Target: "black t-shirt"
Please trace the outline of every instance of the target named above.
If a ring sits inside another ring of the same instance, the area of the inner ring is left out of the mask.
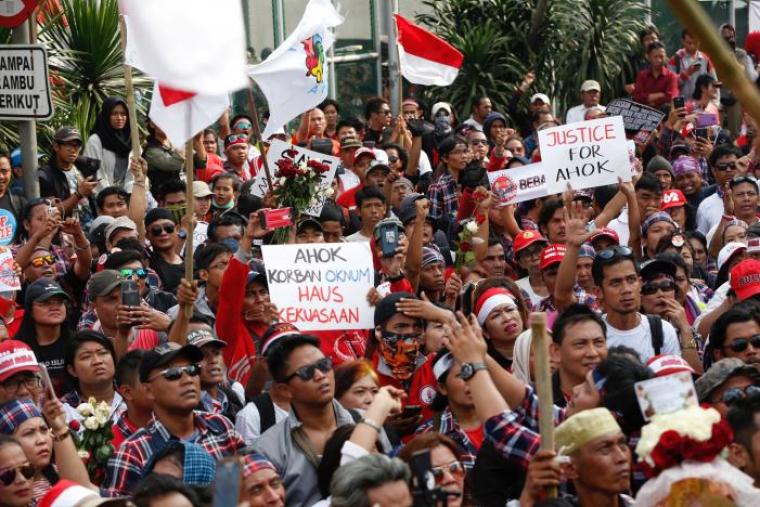
[[[49,345],[42,346],[37,343],[36,336],[25,340],[32,349],[39,363],[45,365],[47,369],[56,393],[59,397],[63,396],[69,390],[64,373],[65,372],[64,361],[64,353],[66,346],[65,340],[61,338]]]
[[[169,264],[159,253],[154,253],[150,260],[150,267],[155,270],[162,282],[164,291],[172,293],[176,291],[184,274],[184,263],[176,264]]]

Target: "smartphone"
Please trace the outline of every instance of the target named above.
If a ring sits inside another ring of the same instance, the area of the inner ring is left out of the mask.
[[[214,486],[213,507],[223,507],[238,506],[242,480],[242,467],[239,458],[225,458],[218,462],[214,482]]]
[[[435,505],[434,498],[432,493],[435,488],[436,483],[435,478],[432,472],[430,449],[413,452],[409,462],[409,466],[412,476],[411,485],[412,483],[412,493],[414,500],[414,505]]]
[[[259,211],[259,220],[262,228],[266,230],[276,229],[278,228],[287,227],[293,224],[292,215],[293,215],[292,208],[279,208],[277,209],[263,210]]]
[[[694,129],[695,137],[700,138],[707,140],[709,139],[708,137],[709,133],[708,132],[708,128],[704,127],[702,127]]]
[[[382,255],[384,257],[393,257],[396,253],[399,241],[399,229],[394,223],[385,223],[380,226],[379,231],[379,239]]]
[[[140,297],[138,285],[136,281],[132,280],[125,280],[121,282],[121,299],[122,305],[129,306],[140,306]]]
[[[57,398],[49,373],[45,364],[41,363],[39,365],[39,371],[42,384],[45,394],[46,398],[51,399]]]
[[[685,107],[685,101],[683,97],[678,96],[673,99],[673,104],[674,108],[681,108]]]

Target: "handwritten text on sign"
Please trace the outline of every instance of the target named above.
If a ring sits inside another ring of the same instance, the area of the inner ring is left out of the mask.
[[[622,117],[616,116],[566,125],[539,131],[538,134],[542,163],[546,173],[547,190],[549,194],[560,193],[566,190],[568,183],[575,189],[591,188],[616,183],[619,176],[625,181],[630,181],[631,175],[627,144]]]
[[[1,45],[0,50],[0,119],[16,120],[21,119],[50,119],[53,114],[53,109],[49,86],[46,48],[40,45]]]
[[[373,327],[374,310],[367,301],[367,294],[374,285],[374,273],[369,243],[280,245],[263,245],[262,249],[271,300],[278,308],[280,319],[290,323],[303,330],[369,329]]]
[[[635,140],[642,143],[646,142],[650,135],[659,125],[666,115],[661,111],[642,104],[637,103],[629,99],[621,99],[613,99],[606,107],[606,112],[608,116],[622,116],[625,129],[633,136]]]
[[[275,139],[271,143],[267,156],[267,161],[271,171],[273,171],[272,177],[276,181],[279,177],[276,161],[287,157],[285,152],[292,149],[297,152],[294,162],[298,165],[307,163],[311,160],[316,160],[329,165],[330,167],[329,171],[323,174],[319,190],[323,191],[330,187],[336,171],[340,163],[340,159],[336,157],[327,155],[300,147]],[[251,189],[251,194],[262,198],[268,190],[268,187],[264,170],[259,170],[256,176],[255,181]],[[324,201],[324,197],[320,195],[317,198],[317,203],[304,210],[298,210],[308,215],[315,216],[320,216]]]
[[[488,172],[488,177],[491,188],[497,198],[497,206],[504,206],[547,196],[546,176],[541,163],[537,163],[514,168]]]

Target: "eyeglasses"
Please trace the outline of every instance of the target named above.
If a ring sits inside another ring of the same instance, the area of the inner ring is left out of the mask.
[[[187,373],[191,378],[200,375],[201,367],[197,364],[190,364],[190,365],[168,368],[159,372],[159,373],[148,380],[150,381],[154,380],[160,376],[169,381],[176,381],[182,377],[183,373]]]
[[[389,163],[394,163],[398,161],[399,159],[399,157],[395,156],[390,156],[388,157]]]
[[[298,368],[294,373],[286,377],[283,382],[287,383],[295,377],[297,377],[305,382],[313,379],[316,370],[326,373],[332,370],[333,363],[330,358],[322,358],[314,363]]]
[[[720,171],[735,170],[736,170],[737,166],[736,162],[727,162],[725,163],[716,163],[714,166],[715,169]]]
[[[55,258],[52,254],[34,258],[31,261],[31,265],[36,268],[40,268],[47,264],[48,265],[55,265]]]
[[[481,145],[487,145],[488,143],[488,141],[484,139],[477,139],[469,141],[469,144],[474,146]]]
[[[648,282],[643,285],[641,289],[641,295],[651,295],[656,293],[660,290],[666,292],[675,290],[675,283],[669,280],[665,280],[660,282]]]
[[[0,384],[4,389],[13,394],[17,394],[22,386],[30,391],[38,389],[41,387],[41,381],[39,377],[35,376],[29,377],[11,378]]]
[[[153,236],[160,236],[164,232],[167,234],[172,234],[175,230],[175,224],[166,224],[162,228],[161,226],[151,227],[150,231]]]
[[[228,143],[234,142],[242,140],[247,141],[249,137],[245,134],[232,134],[227,136],[226,141]]]
[[[438,467],[432,467],[431,470],[437,484],[442,483],[444,478],[445,472],[447,472],[455,478],[461,478],[464,474],[464,466],[459,461],[455,461],[447,465]]]
[[[148,275],[148,271],[143,268],[139,268],[135,270],[133,269],[126,268],[119,271],[121,276],[125,278],[131,278],[135,275],[140,279],[145,279]]]
[[[749,338],[739,338],[731,342],[731,344],[727,346],[734,352],[739,353],[743,352],[747,349],[749,345],[756,349],[760,349],[760,333]]]
[[[35,470],[34,466],[30,465],[24,465],[18,467],[7,469],[1,472],[0,473],[0,482],[5,486],[9,486],[15,481],[17,476],[17,472],[21,473],[25,479],[29,480],[34,476]]]
[[[617,246],[615,247],[608,248],[596,253],[595,259],[598,259],[602,262],[608,262],[614,259],[619,258],[633,258],[633,251],[630,247],[626,246]]]
[[[747,397],[760,395],[760,386],[750,385],[744,388],[734,387],[727,389],[723,394],[721,401],[729,405]]]
[[[233,127],[234,128],[247,129],[252,128],[252,123],[245,121],[241,121],[236,123]]]

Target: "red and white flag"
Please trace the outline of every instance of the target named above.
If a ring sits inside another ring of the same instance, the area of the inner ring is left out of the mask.
[[[463,61],[463,54],[447,42],[430,32],[412,23],[400,15],[395,13],[398,36],[398,45],[401,75],[412,83],[425,85],[448,86],[455,80]]]
[[[230,105],[228,94],[216,95],[195,94],[174,89],[161,85],[155,82],[149,117],[163,131],[174,146],[181,146],[195,135],[214,123]]]

